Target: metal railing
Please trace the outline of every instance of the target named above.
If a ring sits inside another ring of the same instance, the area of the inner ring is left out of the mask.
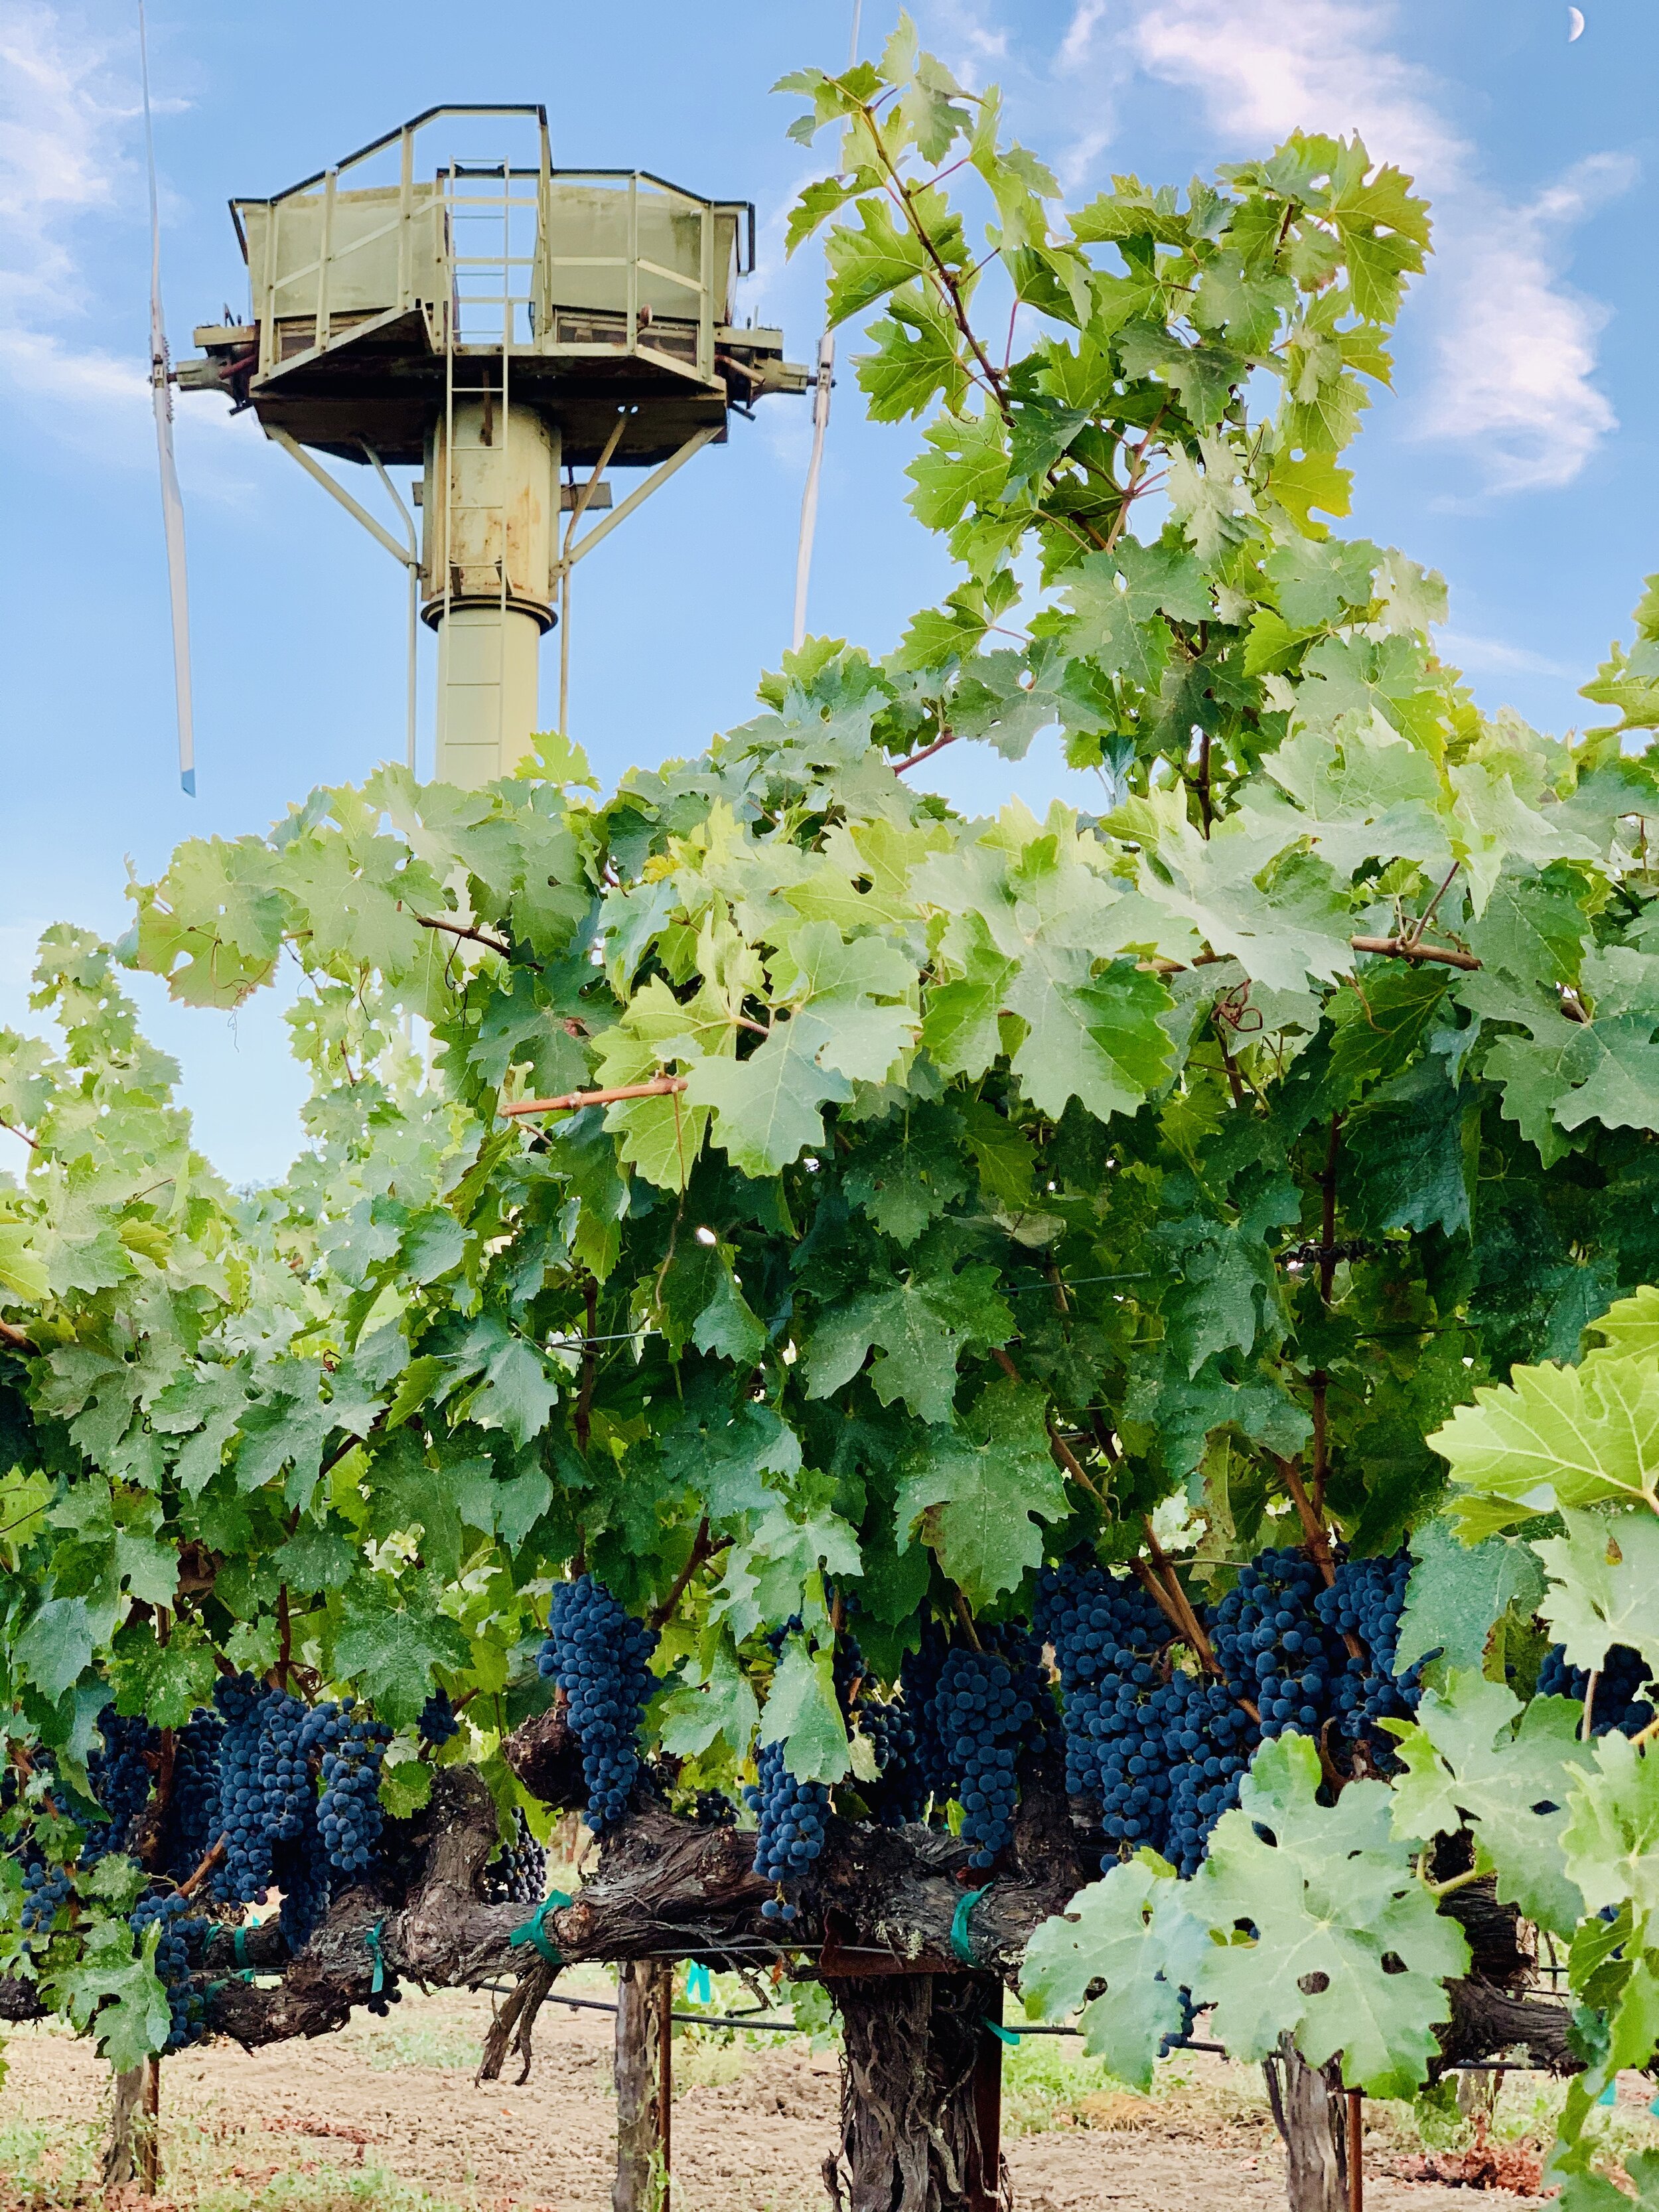
[[[544,108],[481,106],[434,109],[283,192],[231,204],[250,273],[263,378],[322,356],[333,346],[420,309],[433,352],[460,349],[602,358],[627,353],[707,383],[714,380],[717,331],[729,314],[732,279],[754,265],[754,211],[749,204],[708,201],[642,169],[555,170]],[[451,160],[426,181],[416,176],[416,139],[437,122],[483,117],[533,121],[538,141],[537,164]],[[371,166],[395,149],[396,181],[372,181]]]

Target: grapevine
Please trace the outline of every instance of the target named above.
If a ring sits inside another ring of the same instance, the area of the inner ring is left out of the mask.
[[[858,70],[790,81],[838,139],[791,233],[824,232],[831,323],[874,313],[854,373],[878,419],[916,423],[911,503],[957,571],[885,658],[815,637],[765,675],[752,720],[602,793],[562,737],[501,785],[459,795],[392,769],[301,802],[272,834],[183,846],[117,948],[64,924],[42,939],[33,1004],[58,1041],[0,1035],[0,1115],[28,1157],[0,1199],[6,1908],[40,1977],[15,2002],[59,2007],[127,2064],[160,2033],[151,1927],[173,2034],[323,2032],[399,1977],[541,1972],[511,1937],[546,1869],[508,1807],[585,1805],[604,1878],[553,1947],[574,1960],[631,1899],[668,1954],[811,1951],[831,1895],[866,1939],[967,1955],[1059,2021],[1081,2012],[1129,2080],[1203,2010],[1236,2056],[1340,2069],[1347,2088],[1403,2098],[1443,2067],[1523,2047],[1572,2072],[1557,2160],[1567,2212],[1593,2203],[1595,2097],[1650,2056],[1637,1879],[1659,1646],[1659,1490],[1645,1413],[1659,1374],[1658,585],[1584,692],[1607,723],[1559,743],[1479,702],[1443,655],[1444,582],[1400,550],[1347,536],[1348,447],[1431,233],[1413,183],[1355,141],[1303,135],[1179,192],[1121,178],[1084,207],[906,32]],[[294,1040],[311,1080],[303,1157],[269,1189],[234,1194],[205,1162],[125,986],[129,966],[220,1013],[295,975]],[[921,783],[943,748],[984,744],[1013,763],[1040,744],[1099,786],[1089,809],[969,818]],[[197,1875],[226,1922],[281,1889],[283,1987],[215,1983],[172,1900]],[[1470,1948],[1504,1918],[1543,1929],[1570,1970],[1560,2004],[1486,1973]],[[720,1812],[749,1778],[754,1858]]]

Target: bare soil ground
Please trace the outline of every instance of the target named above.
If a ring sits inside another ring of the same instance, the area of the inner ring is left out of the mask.
[[[164,2066],[162,2150],[166,2199],[192,2212],[338,2212],[347,2207],[417,2212],[458,2205],[474,2212],[609,2212],[613,2134],[609,2016],[549,2005],[542,2017],[532,2080],[475,2086],[472,2075],[489,2000],[451,1994],[424,2000],[412,1993],[385,2023],[363,2017],[337,2036],[251,2056],[222,2045],[169,2058]],[[1111,2087],[1072,2046],[1030,2039],[1009,2058],[1006,2148],[1016,2205],[1027,2212],[1277,2212],[1285,2203],[1280,2154],[1254,2073],[1192,2053],[1170,2062],[1150,2100]],[[673,2122],[674,2212],[823,2212],[822,2164],[837,2138],[836,2055],[786,2037],[720,2041],[699,2033],[676,2046],[678,2087]],[[56,2031],[24,2030],[9,2043],[9,2075],[0,2094],[0,2204],[45,2208],[87,2203],[94,2191],[108,2074],[85,2045]],[[1472,2203],[1468,2192],[1389,2179],[1383,2166],[1418,2143],[1379,2106],[1369,2149],[1366,2203],[1371,2212],[1456,2212]],[[1541,2201],[1506,2194],[1491,2200],[1518,2212]]]

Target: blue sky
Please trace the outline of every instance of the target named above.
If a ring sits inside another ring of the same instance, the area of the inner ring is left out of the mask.
[[[1650,223],[1659,15],[1649,0],[1585,0],[1583,38],[1550,0],[926,0],[915,11],[925,38],[968,82],[1003,84],[1012,127],[1085,193],[1125,168],[1164,182],[1266,148],[1291,127],[1354,130],[1434,198],[1438,254],[1406,313],[1395,380],[1360,440],[1354,528],[1443,569],[1451,588],[1446,651],[1490,708],[1507,703],[1558,732],[1585,718],[1576,694],[1659,559],[1651,365],[1659,344]],[[179,440],[190,541],[200,798],[178,791],[159,505],[146,384],[148,252],[134,10],[130,0],[9,0],[0,22],[0,491],[7,522],[0,622],[0,1020],[21,1021],[35,935],[53,919],[124,928],[125,864],[151,875],[182,836],[261,830],[316,781],[353,780],[403,746],[403,587],[398,570],[243,418],[207,397],[181,400]],[[226,198],[276,191],[443,100],[546,101],[559,163],[647,167],[698,191],[757,201],[761,263],[742,309],[785,327],[793,358],[811,358],[822,297],[816,259],[782,260],[782,216],[813,161],[782,136],[794,107],[767,89],[789,67],[844,59],[851,0],[775,0],[738,21],[652,0],[600,9],[564,0],[502,0],[480,12],[415,0],[150,2],[167,310],[175,351],[244,291]],[[603,776],[691,749],[751,711],[754,679],[786,643],[808,426],[805,403],[772,399],[583,565],[574,611],[572,726]],[[903,507],[914,428],[868,426],[843,374],[826,466],[810,623],[882,652],[947,583],[946,563]],[[299,1090],[270,999],[232,1019],[173,1009],[140,986],[153,1033],[179,1057],[204,1144],[237,1180],[279,1173],[295,1145]],[[978,808],[1018,789],[1039,807],[1068,780],[1042,743],[1026,764],[942,756],[937,785]],[[865,0],[864,51],[886,34],[893,10]]]

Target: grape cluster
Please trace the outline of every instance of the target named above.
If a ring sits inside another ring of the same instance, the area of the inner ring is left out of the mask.
[[[737,1819],[737,1808],[727,1796],[718,1790],[701,1789],[696,1790],[690,1817],[700,1826],[731,1826]]]
[[[850,1714],[855,1693],[867,1676],[866,1664],[856,1638],[843,1630],[836,1638],[832,1661],[833,1680],[838,1703],[844,1717]]]
[[[859,1785],[873,1818],[883,1826],[896,1827],[921,1819],[930,1793],[918,1753],[918,1731],[915,1719],[908,1703],[866,1695],[860,1703],[861,1731],[870,1744],[879,1771],[876,1781]]]
[[[391,1728],[356,1710],[356,1699],[347,1698],[337,1707],[314,1708],[306,1734],[323,1747],[321,1762],[322,1790],[317,1812],[318,1828],[330,1865],[343,1875],[361,1877],[374,1865],[384,1820],[378,1793],[385,1747],[392,1739]]]
[[[1009,1622],[979,1627],[980,1639],[985,1649],[1000,1653],[1010,1665],[1017,1697],[1031,1706],[1031,1721],[1022,1747],[1027,1751],[1043,1753],[1060,1735],[1058,1710],[1049,1671],[1044,1662],[1042,1641],[1024,1624]]]
[[[909,1716],[915,1741],[911,1756],[923,1802],[930,1795],[941,1808],[951,1790],[951,1774],[939,1729],[935,1723],[935,1699],[940,1675],[949,1648],[948,1639],[934,1622],[923,1624],[919,1649],[905,1653],[901,1663],[900,1685],[905,1710]]]
[[[194,1913],[191,1901],[176,1891],[143,1898],[131,1915],[130,1926],[140,1938],[152,1923],[160,1923],[161,1931],[155,1958],[155,1969],[167,1996],[171,2022],[165,2048],[175,2051],[199,2039],[205,2032],[205,2008],[202,1994],[195,1989],[191,1976],[208,1933],[208,1923]]]
[[[604,1586],[586,1573],[556,1589],[550,1608],[549,1633],[538,1659],[541,1674],[555,1680],[568,1702],[569,1725],[581,1747],[588,1802],[584,1819],[596,1834],[622,1818],[639,1775],[638,1734],[641,1714],[653,1683],[647,1662],[658,1642],[657,1632],[631,1617]]]
[[[754,1865],[756,1873],[786,1891],[796,1887],[823,1850],[830,1795],[823,1783],[799,1781],[787,1768],[782,1741],[761,1745],[756,1756],[759,1786],[744,1790],[747,1803],[760,1814]],[[796,1902],[787,1895],[767,1899],[761,1907],[764,1918],[793,1921],[797,1916]]]
[[[88,1772],[94,1798],[107,1817],[106,1822],[90,1829],[82,1848],[82,1863],[89,1865],[109,1852],[122,1851],[150,1794],[153,1760],[160,1743],[159,1732],[141,1717],[122,1717],[111,1704],[104,1708],[98,1720],[102,1747],[95,1748],[88,1760]]]
[[[977,1869],[989,1868],[1009,1841],[1018,1792],[1016,1762],[1035,1715],[1031,1703],[1018,1693],[1013,1668],[1001,1652],[957,1646],[947,1654],[935,1696],[936,1721],[953,1774],[955,1794],[963,1808],[962,1837],[975,1847],[969,1863]]]
[[[272,1854],[272,1876],[283,1896],[278,1923],[291,1954],[301,1951],[326,1913],[332,1896],[332,1869],[321,1832],[315,1801],[308,1798],[304,1808],[301,1834],[276,1843]]]
[[[1340,1632],[1323,1620],[1317,1601],[1325,1594],[1320,1570],[1298,1550],[1267,1550],[1239,1571],[1238,1581],[1216,1609],[1211,1635],[1218,1658],[1236,1691],[1256,1703],[1265,1738],[1291,1730],[1315,1735],[1333,1712],[1333,1681],[1348,1672],[1349,1656]]]
[[[441,1688],[427,1698],[418,1720],[418,1733],[422,1739],[435,1748],[451,1741],[459,1732],[459,1722],[446,1691]]]
[[[1591,1735],[1599,1735],[1617,1732],[1632,1737],[1652,1723],[1654,1705],[1640,1693],[1650,1686],[1650,1668],[1639,1652],[1625,1645],[1611,1646],[1597,1676],[1591,1712]],[[1537,1686],[1539,1695],[1565,1696],[1583,1701],[1589,1689],[1589,1672],[1567,1665],[1564,1648],[1557,1645],[1547,1654],[1540,1668]]]
[[[1390,1770],[1397,1765],[1390,1738],[1375,1724],[1384,1719],[1409,1719],[1420,1701],[1422,1660],[1401,1674],[1396,1668],[1401,1619],[1412,1565],[1409,1553],[1402,1548],[1391,1556],[1346,1559],[1337,1567],[1333,1586],[1317,1595],[1315,1606],[1325,1625],[1362,1641],[1364,1656],[1349,1656],[1344,1672],[1334,1680],[1334,1705],[1341,1734],[1352,1740],[1368,1738],[1374,1763]]]
[[[546,1893],[547,1853],[535,1840],[522,1808],[516,1809],[514,1841],[502,1846],[496,1858],[484,1868],[479,1888],[483,1901],[488,1904],[512,1903],[530,1905],[539,1904]]]
[[[301,1744],[312,1711],[301,1700],[281,1690],[270,1689],[260,1701],[257,1771],[264,1829],[272,1844],[297,1839],[303,1832],[307,1814],[313,1802],[312,1780],[307,1758],[308,1745]]]
[[[36,1856],[26,1865],[22,1879],[25,1895],[20,1915],[22,1929],[27,1933],[49,1934],[59,1911],[73,1893],[72,1873],[64,1866],[50,1866]]]
[[[263,1903],[271,1878],[271,1839],[264,1821],[264,1794],[260,1779],[260,1744],[264,1701],[267,1693],[250,1674],[222,1678],[215,1686],[214,1702],[225,1729],[220,1747],[218,1819],[227,1854],[214,1880],[214,1893],[222,1903]]]
[[[1166,1835],[1170,1793],[1164,1735],[1177,1717],[1181,1692],[1166,1697],[1170,1626],[1154,1602],[1133,1578],[1109,1575],[1085,1558],[1045,1570],[1039,1578],[1033,1627],[1054,1650],[1061,1682],[1068,1790],[1098,1802],[1106,1834],[1114,1842],[1162,1849]]]
[[[1170,1779],[1164,1852],[1183,1876],[1194,1874],[1203,1859],[1212,1832],[1223,1812],[1237,1804],[1240,1782],[1261,1735],[1225,1685],[1206,1677],[1172,1673],[1168,1688],[1170,1712],[1163,1742]]]
[[[186,1881],[199,1866],[218,1836],[219,1765],[225,1728],[216,1716],[198,1708],[175,1735],[171,1786],[163,1833],[162,1863],[167,1874],[176,1881]]]

